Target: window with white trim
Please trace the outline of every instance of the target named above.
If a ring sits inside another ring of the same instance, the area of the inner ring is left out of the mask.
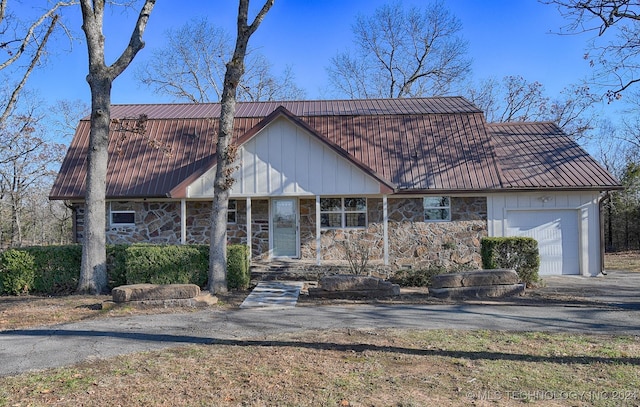
[[[351,228],[365,228],[367,223],[367,202],[366,198],[360,197],[350,197],[346,198],[320,198],[320,207],[321,227],[328,229]]]
[[[231,224],[235,224],[237,221],[237,201],[235,200],[229,200],[228,203],[227,219],[227,223]]]
[[[113,209],[110,213],[110,221],[111,225],[116,226],[128,226],[135,225],[135,211],[113,211]]]
[[[444,196],[428,196],[423,198],[424,216],[425,222],[450,221],[451,219],[451,201],[450,197]]]

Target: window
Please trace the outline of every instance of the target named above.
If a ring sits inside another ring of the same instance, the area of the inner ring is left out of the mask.
[[[320,198],[321,227],[333,229],[342,228],[362,228],[366,227],[367,219],[366,220],[367,213],[366,198]]]
[[[111,211],[111,225],[118,226],[131,225],[135,225],[135,211]]]
[[[235,224],[237,221],[237,201],[235,200],[229,200],[228,204],[227,219],[227,223]]]
[[[436,196],[423,197],[424,215],[425,221],[449,221],[451,218],[451,202],[450,197]]]

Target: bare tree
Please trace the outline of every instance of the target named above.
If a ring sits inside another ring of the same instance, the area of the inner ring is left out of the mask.
[[[596,32],[598,37],[604,37],[607,32],[615,31],[608,35],[609,43],[602,44],[595,39],[589,46],[589,52],[585,54],[585,58],[596,69],[593,82],[608,89],[607,96],[610,101],[620,98],[625,90],[640,80],[637,76],[640,68],[640,43],[638,39],[640,35],[640,2],[632,0],[544,0],[543,3],[556,5],[559,11],[570,22],[564,28],[567,32],[574,33]]]
[[[8,222],[2,225],[9,233],[3,233],[10,246],[21,246],[26,235],[24,213],[29,210],[32,219],[39,214],[34,211],[30,211],[32,204],[43,190],[42,185],[50,183],[55,175],[55,166],[60,163],[65,150],[63,145],[50,141],[45,138],[43,118],[33,103],[20,114],[13,113],[0,131],[0,143],[8,147],[0,151],[0,203],[7,215],[2,218]],[[44,215],[38,220],[43,223]],[[41,198],[47,195],[43,194]]]
[[[85,199],[85,229],[80,280],[76,291],[95,294],[102,293],[107,289],[105,219],[105,203],[109,132],[111,120],[110,112],[112,82],[130,65],[137,53],[145,46],[142,38],[150,15],[155,5],[155,0],[145,0],[140,11],[128,45],[113,64],[107,65],[105,61],[105,38],[103,34],[103,25],[105,6],[105,0],[80,0],[83,23],[82,28],[87,41],[89,60],[89,72],[87,78],[91,92],[91,118]]]
[[[212,207],[211,225],[209,277],[209,290],[213,293],[223,293],[227,291],[227,258],[226,254],[227,240],[227,218],[229,195],[229,191],[233,184],[234,161],[237,157],[237,146],[231,144],[238,86],[245,71],[245,60],[249,39],[257,29],[274,3],[274,0],[267,0],[250,25],[248,19],[249,0],[240,0],[237,21],[237,34],[234,52],[226,67],[221,103],[221,109],[216,154],[216,174],[214,182],[214,195]]]
[[[74,1],[60,1],[53,4],[39,16],[27,22],[13,11],[8,9],[7,0],[0,0],[0,51],[4,51],[4,55],[0,56],[0,73],[15,67],[21,62],[26,61],[26,64],[21,63],[19,68],[12,70],[13,75],[17,73],[18,81],[10,80],[5,94],[0,101],[0,125],[6,121],[13,111],[19,96],[33,70],[38,66],[45,51],[48,41],[59,21],[58,11],[63,7],[74,4]]]
[[[168,30],[165,34],[165,47],[154,50],[148,63],[135,73],[141,82],[156,92],[193,103],[218,102],[222,96],[226,62],[230,59],[233,51],[230,36],[222,29],[210,24],[205,17],[189,22],[177,29]],[[237,99],[241,101],[287,100],[304,98],[305,94],[295,83],[291,69],[287,68],[280,76],[273,75],[272,66],[264,56],[255,51],[247,51],[246,70],[239,83]]]
[[[506,76],[500,81],[493,79],[489,79],[482,82],[476,87],[469,87],[467,93],[469,100],[485,112],[486,117],[488,122],[516,122],[539,121],[551,121],[557,124],[566,133],[576,139],[585,138],[589,130],[593,129],[594,116],[590,110],[598,100],[591,92],[588,86],[582,85],[571,85],[562,90],[558,96],[553,98],[546,95],[543,84],[539,82],[530,82],[520,76]]]
[[[447,10],[441,1],[428,4],[423,10],[413,7],[405,11],[399,2],[380,7],[369,17],[360,15],[353,26],[354,42],[355,49],[339,53],[331,60],[331,64],[327,69],[331,85],[339,92],[351,98],[396,98],[422,96],[434,96],[447,94],[454,83],[462,80],[470,71],[470,60],[466,58],[467,44],[459,35],[461,28],[461,22]]]
[[[547,103],[547,99],[543,94],[543,85],[538,82],[529,82],[520,76],[505,76],[500,83],[495,79],[484,80],[477,88],[469,88],[469,100],[485,112],[486,117],[489,122],[518,122],[531,121],[537,119]]]

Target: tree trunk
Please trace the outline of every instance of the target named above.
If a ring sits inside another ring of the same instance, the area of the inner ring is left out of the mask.
[[[110,99],[113,80],[119,76],[130,64],[135,56],[144,46],[142,38],[147,22],[155,4],[155,0],[146,0],[140,11],[136,25],[131,35],[129,44],[115,62],[108,67],[105,63],[105,39],[102,31],[105,1],[79,0],[83,18],[83,29],[87,42],[89,61],[89,73],[87,78],[91,91],[91,124],[88,156],[85,198],[85,222],[80,280],[77,291],[81,293],[99,294],[108,291],[108,282],[106,264],[106,215],[105,211],[106,181],[110,119]]]
[[[233,183],[232,174],[234,170],[233,164],[236,159],[237,150],[231,143],[235,113],[237,87],[244,72],[244,63],[249,39],[258,27],[273,4],[275,0],[267,0],[251,25],[247,25],[248,17],[249,0],[240,0],[237,22],[237,33],[235,49],[231,60],[227,63],[222,94],[220,121],[216,151],[217,166],[214,184],[214,197],[212,205],[209,270],[209,290],[215,294],[227,292],[227,259],[226,255],[227,247],[227,215],[229,194]],[[250,237],[246,238],[250,245]]]
[[[228,291],[227,282],[227,223],[228,201],[233,181],[232,175],[233,169],[232,165],[236,158],[235,150],[229,146],[233,133],[233,123],[235,115],[236,95],[237,86],[244,70],[244,53],[238,59],[236,54],[227,65],[221,104],[221,111],[216,153],[217,159],[216,176],[214,182],[214,196],[212,205],[209,286],[209,290],[214,293],[224,293]]]
[[[106,264],[106,238],[105,234],[106,224],[106,205],[105,201],[110,117],[110,106],[111,80],[104,78],[100,79],[92,75],[89,79],[92,97],[90,140],[87,168],[85,221],[82,256],[82,271],[77,291],[83,293],[97,294],[106,292],[108,283]]]

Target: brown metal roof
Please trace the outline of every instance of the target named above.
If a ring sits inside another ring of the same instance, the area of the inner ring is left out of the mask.
[[[505,188],[524,189],[556,188],[563,189],[594,189],[598,190],[613,189],[618,188],[620,183],[571,138],[564,133],[555,123],[546,122],[536,123],[512,123],[488,124],[487,129],[493,140],[499,165],[502,171]]]
[[[342,100],[281,101],[257,102],[239,102],[236,106],[236,118],[265,118],[278,107],[282,106],[296,116],[354,116],[432,114],[467,113],[482,113],[477,107],[462,97],[440,97],[434,98],[386,99]],[[220,114],[220,103],[204,103],[202,104],[159,104],[113,105],[111,111],[112,117],[137,117],[142,110],[150,119],[158,119],[217,118]]]
[[[290,118],[350,157],[357,165],[387,185],[395,186],[397,192],[419,192],[490,191],[505,188],[521,188],[593,186],[610,186],[615,180],[598,166],[601,178],[581,181],[563,172],[573,168],[575,159],[584,165],[598,165],[573,142],[572,153],[557,166],[559,159],[552,157],[570,141],[566,136],[550,137],[546,142],[534,141],[553,130],[545,124],[536,131],[517,133],[495,125],[487,126],[481,111],[463,98],[455,97],[330,101],[303,101],[238,103],[233,136],[242,142],[256,133],[255,129],[266,124],[265,119],[279,108]],[[116,152],[115,143],[111,143],[107,179],[107,198],[166,197],[191,176],[212,164],[215,154],[215,136],[218,126],[219,104],[170,104],[166,105],[113,105],[112,118],[133,118],[145,113],[148,117],[147,137],[171,147],[171,155],[153,147],[140,136],[130,135]],[[89,128],[89,121],[85,119],[80,122],[50,195],[51,199],[82,199],[84,195]],[[537,174],[537,178],[518,173],[519,164],[508,164],[509,148],[517,149],[518,145],[529,146],[516,158],[530,163],[529,173]],[[540,155],[549,157],[538,164],[534,157]],[[516,142],[514,137],[519,136],[527,140],[529,132],[533,139]],[[546,170],[559,172],[553,175],[544,174]],[[503,179],[504,171],[510,175]]]

